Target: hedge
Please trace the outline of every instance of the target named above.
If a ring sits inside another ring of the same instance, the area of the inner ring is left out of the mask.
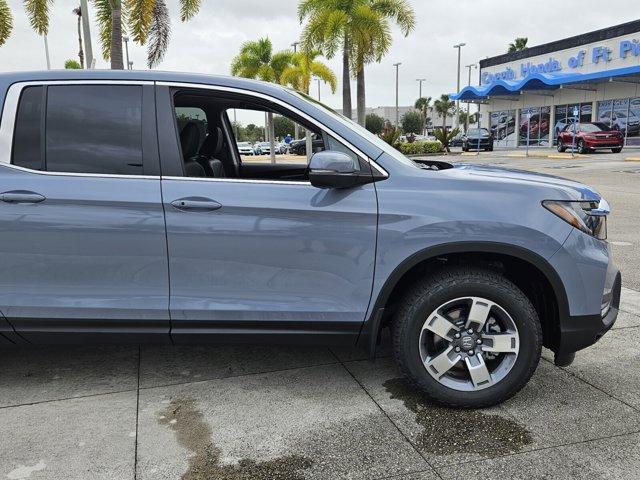
[[[410,143],[407,142],[400,144],[399,150],[406,155],[418,154],[435,153],[439,153],[444,150],[442,144],[438,141],[417,141]]]

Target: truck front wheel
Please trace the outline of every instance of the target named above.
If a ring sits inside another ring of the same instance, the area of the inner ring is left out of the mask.
[[[476,408],[491,406],[510,398],[526,384],[534,372],[540,359],[542,340],[541,326],[535,309],[524,293],[508,279],[494,271],[469,267],[457,267],[443,270],[419,282],[404,297],[392,324],[394,355],[397,363],[408,378],[433,401],[453,407]]]

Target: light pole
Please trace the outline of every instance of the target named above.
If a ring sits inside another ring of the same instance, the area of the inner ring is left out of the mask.
[[[419,82],[419,97],[417,98],[422,98],[422,83],[427,80],[424,78],[419,78],[415,80],[418,82]]]
[[[468,86],[472,85],[471,84],[471,70],[477,68],[477,64],[471,64],[464,67],[468,69]],[[467,130],[469,122],[470,109],[470,105],[468,101],[467,103],[467,107],[466,112],[467,112],[467,116],[465,124],[465,131]]]
[[[460,91],[460,81],[461,59],[461,48],[467,44],[463,43],[460,43],[453,46],[453,48],[458,48],[457,71],[457,93],[461,92]],[[459,100],[456,100],[455,126],[459,128],[459,118],[458,114],[459,108]]]
[[[128,46],[129,38],[128,36],[124,36],[123,38],[125,45],[126,58],[127,64],[127,68],[130,69],[131,69],[131,63],[129,59],[129,53]]]
[[[321,100],[321,80],[318,78],[316,78],[317,86],[318,98],[318,102],[322,101]]]
[[[133,70],[133,61],[129,61],[128,64],[128,68],[129,70]]]
[[[43,35],[44,41],[45,52],[47,69],[50,70],[51,68],[49,51],[47,35]]]
[[[291,45],[293,48],[294,53],[298,52],[297,51],[297,46],[301,43],[298,41],[296,41],[291,44]]]
[[[395,101],[396,117],[395,122],[395,126],[397,130],[399,123],[399,85],[398,87],[399,81],[399,67],[402,63],[400,62],[392,64],[396,70]]]

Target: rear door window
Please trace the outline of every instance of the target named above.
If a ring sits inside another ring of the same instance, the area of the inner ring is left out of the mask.
[[[81,173],[143,175],[142,144],[142,87],[134,85],[61,85],[47,87],[47,96],[45,148],[45,163],[47,171]]]

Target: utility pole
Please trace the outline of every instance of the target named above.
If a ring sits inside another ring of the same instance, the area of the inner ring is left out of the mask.
[[[318,78],[316,78],[317,83],[318,101],[319,103],[321,100],[321,84],[320,86],[321,80]]]
[[[395,101],[396,115],[395,124],[396,130],[399,126],[399,72],[399,67],[402,63],[400,62],[392,64],[396,70]]]
[[[84,47],[85,55],[85,59],[88,70],[94,68],[95,62],[92,51],[91,38],[89,17],[88,12],[89,12],[87,0],[80,0],[82,20],[83,35],[84,39],[85,49]]]
[[[427,80],[424,78],[419,78],[415,80],[418,82],[419,82],[419,97],[417,98],[422,98],[422,83]]]
[[[471,64],[464,67],[468,69],[468,86],[472,85],[471,84],[471,73],[472,69],[476,69],[477,65],[475,64]],[[467,106],[466,113],[467,113],[465,125],[465,133],[468,128],[469,122],[470,108],[470,104],[471,103],[467,102]]]
[[[453,48],[458,48],[457,71],[457,93],[461,92],[460,91],[460,81],[461,59],[461,48],[467,44],[463,43],[460,43],[453,46]],[[458,113],[459,109],[459,100],[456,100],[455,126],[459,128],[459,117]]]

